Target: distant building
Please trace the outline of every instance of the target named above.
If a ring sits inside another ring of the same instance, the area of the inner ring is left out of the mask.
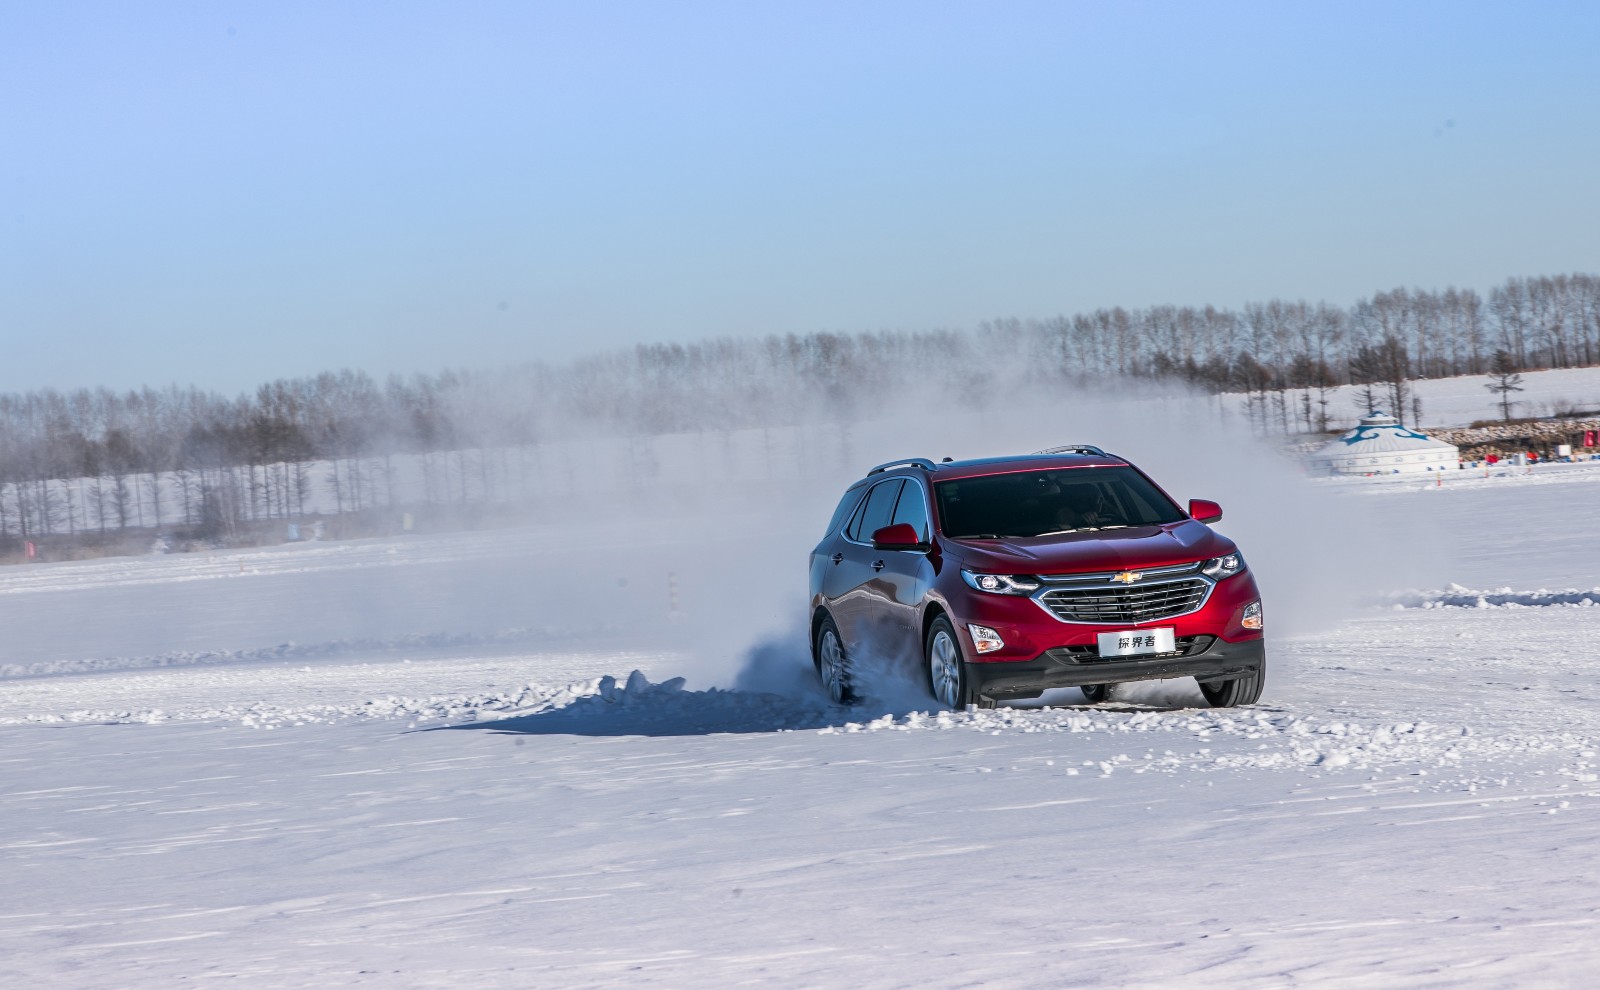
[[[1310,459],[1313,469],[1337,475],[1356,475],[1410,473],[1457,469],[1459,462],[1459,447],[1404,427],[1393,417],[1375,411],[1360,420],[1358,426],[1314,453]]]

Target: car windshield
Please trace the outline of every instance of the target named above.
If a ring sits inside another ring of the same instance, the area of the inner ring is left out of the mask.
[[[959,539],[1045,536],[1170,523],[1186,518],[1185,514],[1141,474],[1129,467],[1102,467],[1007,473],[940,482],[934,486],[944,536]]]

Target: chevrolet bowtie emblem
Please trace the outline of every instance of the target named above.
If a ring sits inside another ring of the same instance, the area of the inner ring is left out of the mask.
[[[1141,580],[1143,576],[1143,572],[1131,571],[1119,572],[1112,576],[1111,581],[1126,584],[1131,584]]]

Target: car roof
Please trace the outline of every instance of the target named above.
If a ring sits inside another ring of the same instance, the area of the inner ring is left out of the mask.
[[[1033,455],[981,458],[947,462],[937,465],[933,478],[939,481],[1027,471],[1120,466],[1126,466],[1128,462],[1111,454],[1041,454]]]
[[[881,465],[850,487],[854,488],[879,476],[890,477],[921,476],[936,482],[1026,471],[1128,466],[1127,461],[1115,455],[1102,452],[1090,453],[1073,451],[968,459],[956,461],[948,460],[938,463],[922,458],[912,458]]]

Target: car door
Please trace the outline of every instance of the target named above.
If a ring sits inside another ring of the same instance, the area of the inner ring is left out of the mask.
[[[870,566],[876,572],[871,584],[876,600],[875,607],[885,616],[885,636],[893,636],[893,647],[903,655],[921,656],[920,632],[921,606],[927,594],[933,575],[927,551],[919,550],[878,550]],[[923,484],[917,478],[907,478],[904,483],[889,524],[909,524],[918,534],[920,544],[929,545],[931,536],[928,496]]]
[[[848,651],[858,654],[882,637],[882,596],[875,585],[881,565],[876,571],[872,565],[883,555],[871,546],[871,533],[889,524],[904,481],[899,477],[879,482],[873,486],[846,528],[834,554],[832,568],[824,582],[825,596],[830,599],[830,609]]]

